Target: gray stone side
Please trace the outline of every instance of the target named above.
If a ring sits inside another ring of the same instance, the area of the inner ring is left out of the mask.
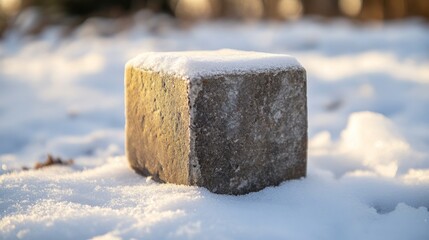
[[[307,143],[307,116],[306,77],[305,70],[300,68],[283,71],[232,75],[213,76],[191,81],[190,92],[191,122],[191,159],[190,172],[191,182],[204,187],[215,193],[230,194],[242,194],[260,190],[267,186],[279,184],[285,180],[306,176]]]
[[[130,164],[137,172],[146,176],[153,176],[154,180],[162,182],[166,182],[189,185],[189,116],[188,81],[173,76],[127,67],[125,75],[126,135],[126,154]]]

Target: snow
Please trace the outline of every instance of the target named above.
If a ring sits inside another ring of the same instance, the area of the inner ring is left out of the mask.
[[[229,49],[222,49],[214,51],[196,51],[174,52],[151,52],[143,53],[139,55],[127,62],[127,66],[130,66],[147,70],[175,75],[189,79],[197,77],[221,74],[232,74],[254,72],[260,72],[270,70],[282,70],[292,68],[300,68],[301,66],[296,59],[288,55],[282,54],[275,54],[247,51],[241,51]]]
[[[221,22],[203,23],[179,30],[169,18],[141,12],[133,17],[135,23],[128,29],[107,37],[96,30],[120,24],[99,19],[87,21],[68,37],[62,38],[63,29],[56,27],[49,28],[38,37],[22,37],[19,32],[9,32],[0,44],[0,239],[131,239],[262,239],[429,239],[429,95],[429,26],[418,20],[388,23],[384,25],[357,25],[341,20],[321,23],[307,18],[293,23],[243,23]],[[225,48],[293,55],[306,68],[308,76],[309,132],[308,178],[288,182],[243,196],[226,196],[213,194],[202,188],[157,183],[133,173],[124,157],[124,141],[123,72],[126,61],[141,52],[225,49]],[[74,158],[75,165],[24,171],[20,170],[22,166],[30,167],[46,158],[47,152],[65,159]]]

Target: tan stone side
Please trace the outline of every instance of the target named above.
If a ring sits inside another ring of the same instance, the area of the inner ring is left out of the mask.
[[[125,73],[125,103],[126,125],[125,129],[126,139],[126,155],[132,168],[141,174],[147,176],[151,175],[157,181],[181,184],[189,184],[189,135],[189,127],[188,82],[184,79],[156,72],[147,71],[127,66]]]

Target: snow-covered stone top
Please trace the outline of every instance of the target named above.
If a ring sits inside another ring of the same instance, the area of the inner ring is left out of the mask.
[[[172,52],[151,52],[143,53],[128,61],[127,65],[145,70],[167,73],[187,78],[191,78],[205,76],[221,74],[241,73],[250,72],[260,72],[268,70],[296,68],[301,68],[300,63],[292,56],[281,54],[275,54],[246,51],[242,51],[227,49],[212,51],[194,51]]]

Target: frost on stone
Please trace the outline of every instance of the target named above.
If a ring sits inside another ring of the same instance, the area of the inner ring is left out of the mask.
[[[230,49],[224,49],[215,51],[197,51],[175,52],[151,52],[143,53],[128,61],[127,65],[131,67],[157,72],[161,72],[191,79],[198,77],[211,76],[219,74],[234,74],[254,72],[263,72],[269,70],[283,70],[287,68],[301,68],[301,66],[295,58],[288,55],[234,50]]]

